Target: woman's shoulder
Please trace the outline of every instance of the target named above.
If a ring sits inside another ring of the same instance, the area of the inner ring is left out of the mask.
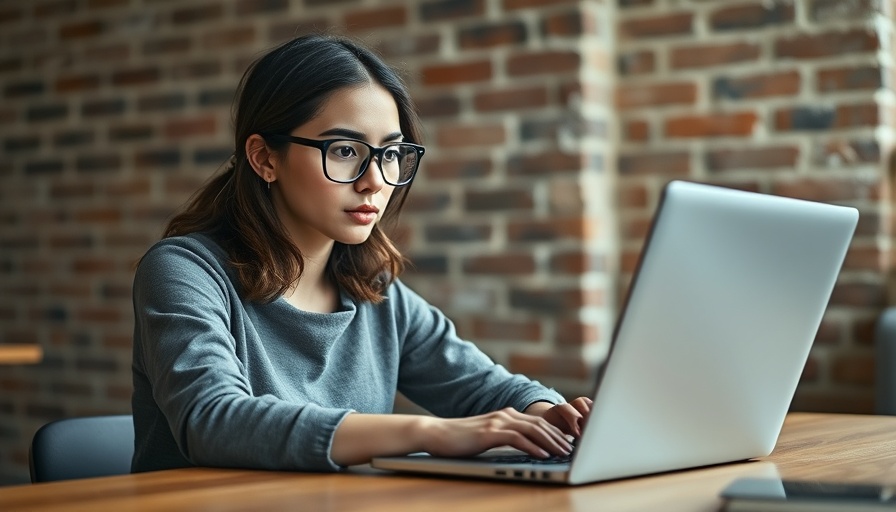
[[[423,308],[427,309],[432,307],[429,302],[401,280],[396,277],[387,288],[384,295],[386,300],[383,302],[393,309],[398,309],[406,311]]]
[[[139,264],[140,268],[147,266],[179,267],[192,261],[197,264],[210,265],[214,267],[224,268],[227,259],[225,251],[209,236],[203,233],[193,233],[186,235],[167,237],[155,243],[145,254]]]

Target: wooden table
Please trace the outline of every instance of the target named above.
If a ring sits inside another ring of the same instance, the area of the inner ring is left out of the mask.
[[[0,364],[30,364],[40,362],[43,356],[42,350],[40,346],[35,344],[0,344]]]
[[[63,510],[67,511],[128,510],[294,510],[327,511],[361,510],[390,512],[436,510],[459,512],[510,510],[525,512],[614,510],[715,511],[720,504],[717,493],[733,479],[743,476],[780,476],[784,478],[886,483],[896,483],[896,417],[796,413],[789,415],[774,454],[761,460],[569,488],[528,484],[393,475],[367,468],[341,474],[318,474],[194,468],[121,476],[0,488],[0,510]]]

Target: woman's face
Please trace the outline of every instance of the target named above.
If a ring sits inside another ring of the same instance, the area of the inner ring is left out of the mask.
[[[367,170],[360,179],[351,183],[336,183],[325,177],[320,149],[291,143],[285,149],[275,168],[275,182],[271,189],[273,203],[279,217],[297,245],[309,256],[315,252],[315,248],[324,249],[336,241],[346,244],[359,244],[368,239],[375,224],[382,218],[394,187],[384,183],[378,160],[372,159]],[[403,140],[397,106],[391,94],[379,84],[371,83],[355,87],[340,89],[332,94],[316,117],[292,131],[291,135],[308,139],[321,140],[344,138],[361,140],[375,147]],[[345,148],[337,151],[351,152]]]

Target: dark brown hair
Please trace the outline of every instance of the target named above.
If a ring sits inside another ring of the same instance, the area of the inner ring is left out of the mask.
[[[269,302],[281,296],[303,273],[304,259],[278,219],[264,181],[254,172],[247,159],[245,144],[251,134],[286,134],[312,119],[334,91],[374,81],[389,91],[397,104],[402,132],[407,142],[422,143],[420,123],[407,90],[400,77],[373,52],[349,40],[332,36],[312,35],[296,38],[275,48],[254,62],[241,78],[234,107],[235,151],[228,166],[195,194],[184,210],[171,220],[163,235],[167,237],[202,232],[210,236],[226,250],[244,296],[248,301]],[[381,302],[385,289],[404,269],[404,259],[378,223],[366,241],[355,246],[336,242],[327,267],[328,275],[354,299]],[[396,221],[409,189],[408,185],[393,192],[381,222],[387,225]],[[267,142],[274,151],[282,150],[286,143]]]

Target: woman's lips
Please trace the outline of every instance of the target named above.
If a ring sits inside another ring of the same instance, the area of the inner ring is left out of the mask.
[[[379,210],[375,207],[364,205],[350,210],[346,210],[346,213],[357,223],[361,225],[368,225],[376,220]]]

